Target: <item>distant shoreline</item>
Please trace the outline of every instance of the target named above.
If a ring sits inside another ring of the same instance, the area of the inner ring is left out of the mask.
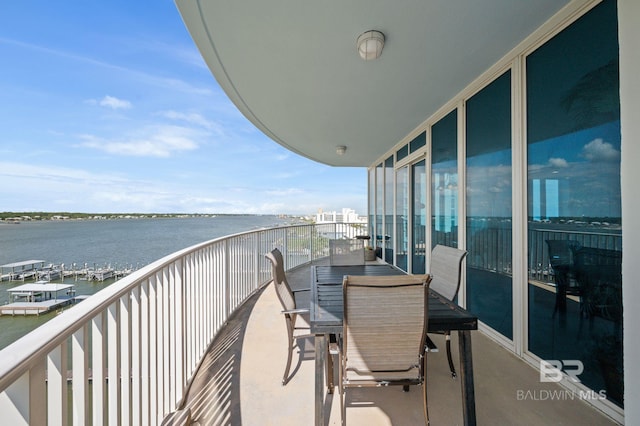
[[[198,217],[207,218],[213,218],[219,216],[235,217],[244,216],[276,216],[282,218],[290,217],[290,215],[276,214],[232,214],[224,213],[206,214],[194,213],[190,214],[178,213],[110,213],[106,214],[102,213],[81,213],[59,212],[0,212],[0,224],[14,224],[23,222],[38,221],[64,221],[87,220],[107,220],[130,219],[155,219],[194,218]]]

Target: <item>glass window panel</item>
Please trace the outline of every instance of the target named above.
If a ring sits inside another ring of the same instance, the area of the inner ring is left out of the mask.
[[[375,168],[369,170],[368,175],[368,189],[369,193],[368,198],[368,235],[371,236],[375,235],[375,219],[376,205],[375,203],[376,197]]]
[[[413,153],[415,152],[426,145],[426,132],[422,132],[422,133],[412,140],[409,145],[410,145],[410,152]]]
[[[376,168],[375,174],[376,184],[376,232],[375,237],[376,256],[382,258],[383,254],[383,240],[384,230],[383,226],[384,216],[384,170],[383,165],[381,162]]]
[[[458,224],[458,184],[457,161],[457,110],[454,110],[431,127],[432,138],[432,236],[432,248],[439,244],[454,247],[458,246],[457,238]]]
[[[512,276],[511,272],[512,236],[511,117],[511,74],[509,70],[468,100],[466,106],[466,157],[467,259],[467,307],[485,323],[508,338],[512,338]]]
[[[623,394],[621,262],[622,254],[620,176],[620,127],[617,22],[616,2],[608,0],[598,5],[527,58],[528,222],[528,316],[529,320],[528,349],[543,359],[580,360],[585,369],[579,377],[582,383],[597,392],[606,391],[607,399],[621,406]]]
[[[408,195],[408,178],[409,176],[408,167],[402,167],[396,171],[396,231],[395,235],[396,247],[396,253],[395,264],[402,270],[407,271],[407,254],[409,246],[408,235],[409,202]]]
[[[384,219],[384,231],[382,244],[384,255],[384,260],[389,263],[393,263],[394,259],[393,252],[393,235],[394,195],[394,165],[393,156],[392,156],[385,160],[384,169]]]
[[[412,224],[412,233],[413,255],[412,259],[411,272],[415,274],[426,273],[425,262],[425,256],[426,242],[425,231],[427,217],[426,214],[426,190],[427,188],[425,159],[412,166],[412,194],[411,198],[413,203],[412,210],[413,223]]]
[[[409,147],[408,145],[404,145],[403,147],[398,150],[397,149],[396,156],[398,162],[408,156],[409,152]]]

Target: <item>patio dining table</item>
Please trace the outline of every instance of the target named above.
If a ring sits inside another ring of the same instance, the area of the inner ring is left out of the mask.
[[[333,393],[333,367],[327,348],[329,335],[341,335],[343,324],[343,299],[342,284],[344,275],[401,275],[407,273],[391,265],[390,264],[373,264],[346,266],[336,266],[316,265],[311,268],[311,287],[310,328],[315,337],[315,424],[325,426],[324,411],[325,381],[329,393]],[[460,374],[463,408],[463,420],[465,425],[476,425],[471,339],[470,331],[478,329],[477,317],[430,289],[429,300],[429,313],[428,332],[458,331],[460,356]]]

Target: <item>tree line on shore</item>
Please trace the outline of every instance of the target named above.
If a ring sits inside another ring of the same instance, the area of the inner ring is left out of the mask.
[[[36,221],[47,220],[69,220],[92,219],[108,219],[131,218],[166,218],[189,217],[207,217],[218,216],[218,214],[188,214],[166,213],[162,214],[158,213],[148,214],[150,213],[90,213],[68,212],[0,212],[0,220],[5,221],[17,220],[22,221],[27,221],[32,220]]]

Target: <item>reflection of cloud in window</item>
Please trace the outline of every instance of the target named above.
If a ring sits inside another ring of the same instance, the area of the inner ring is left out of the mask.
[[[620,157],[620,152],[614,148],[612,144],[604,142],[602,138],[597,138],[590,142],[584,146],[581,155],[582,157],[594,162],[601,162],[618,161]]]
[[[550,158],[549,161],[549,165],[553,167],[561,168],[565,168],[568,167],[568,162],[563,158]]]

